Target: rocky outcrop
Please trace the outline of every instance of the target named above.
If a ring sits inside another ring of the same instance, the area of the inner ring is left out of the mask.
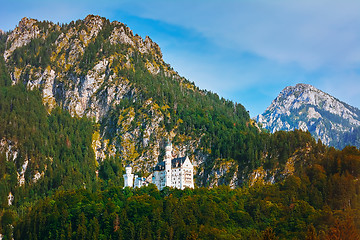
[[[132,30],[123,24],[118,22],[115,22],[116,26],[113,30],[111,34],[109,39],[111,44],[113,45],[116,44],[127,44],[133,47],[137,46],[136,45],[130,36],[133,36],[133,34]]]
[[[7,40],[7,46],[11,46],[5,50],[4,55],[5,60],[8,60],[9,56],[12,54],[15,49],[23,46],[29,43],[30,43],[31,40],[40,36],[40,30],[38,26],[36,25],[37,21],[37,20],[24,17],[19,23],[19,24],[11,33],[8,37]]]
[[[6,161],[15,161],[16,157],[17,159],[18,152],[17,148],[16,143],[7,139],[4,138],[0,140],[0,152],[5,154]]]
[[[32,160],[25,157],[25,160],[21,163],[17,162],[19,161],[18,156],[20,155],[18,147],[16,142],[4,138],[0,140],[0,154],[4,154],[5,158],[5,161],[9,161],[14,162],[15,165],[20,163],[21,167],[16,171],[17,177],[17,184],[20,186],[24,185],[26,182],[25,174],[27,170],[29,163],[34,160]],[[34,174],[33,179],[34,177],[33,182],[35,182],[41,177],[44,175],[44,171],[40,174]]]

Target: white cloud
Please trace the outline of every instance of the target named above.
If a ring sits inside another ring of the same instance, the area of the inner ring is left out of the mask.
[[[317,87],[342,101],[343,101],[351,105],[359,108],[360,94],[359,90],[360,88],[360,77],[358,73],[352,72],[341,72],[339,73],[333,73],[323,77],[319,81]]]
[[[139,1],[134,4],[131,11],[143,17],[160,20],[173,24],[196,30],[219,45],[229,47],[239,51],[249,51],[265,58],[283,63],[296,63],[305,68],[311,70],[321,67],[332,66],[338,66],[342,67],[360,63],[360,27],[360,1],[354,0],[328,1],[330,0],[308,0],[296,1],[288,0],[270,1],[266,0],[238,1],[161,1],[151,2]]]

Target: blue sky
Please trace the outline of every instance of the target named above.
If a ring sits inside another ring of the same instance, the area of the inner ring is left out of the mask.
[[[84,18],[89,14],[97,14],[107,18],[125,23],[136,33],[144,37],[148,35],[160,45],[166,62],[172,65],[175,70],[201,88],[210,90],[225,98],[241,103],[249,110],[252,117],[262,113],[284,87],[298,83],[308,83],[356,107],[360,108],[360,0],[354,0],[225,0],[155,0],[151,1],[139,0],[107,0],[97,1],[89,0],[77,1],[73,0],[53,1],[38,0],[8,1],[0,0],[0,29],[7,30],[13,29],[21,18],[25,16],[42,20],[50,20],[54,22],[67,22]]]

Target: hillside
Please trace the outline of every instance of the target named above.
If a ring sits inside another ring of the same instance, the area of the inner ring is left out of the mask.
[[[89,15],[85,19],[67,24],[58,25],[47,21],[41,22],[34,19],[23,18],[14,30],[0,36],[0,49],[3,56],[0,60],[1,79],[3,106],[0,110],[3,117],[1,127],[2,151],[5,161],[14,160],[14,166],[5,171],[12,171],[12,181],[8,182],[1,197],[3,202],[10,191],[17,191],[18,187],[23,186],[27,189],[41,185],[44,193],[51,189],[63,188],[70,189],[75,187],[95,185],[97,172],[103,186],[110,184],[122,185],[122,167],[127,164],[131,165],[137,174],[147,177],[151,174],[151,169],[162,157],[165,140],[169,138],[174,145],[175,155],[181,156],[188,155],[196,167],[195,181],[198,186],[214,186],[225,184],[235,187],[244,184],[254,168],[260,166],[265,138],[249,117],[248,113],[242,105],[220,98],[217,94],[197,88],[194,84],[182,77],[163,61],[160,47],[148,37],[144,39],[135,34],[124,24],[116,21],[112,22],[98,16]],[[71,130],[79,121],[92,125],[81,132]],[[62,154],[61,147],[67,148],[70,154]],[[83,143],[77,144],[80,138],[86,138]],[[92,164],[83,165],[82,160]],[[56,175],[51,174],[56,167]],[[20,199],[15,194],[15,201]],[[74,179],[65,177],[71,175]]]
[[[286,87],[270,105],[263,114],[257,116],[256,120],[265,128],[273,132],[280,130],[290,131],[296,129],[300,129],[304,131],[309,131],[315,139],[319,139],[325,144],[341,149],[347,145],[352,145],[360,147],[360,110],[345,103],[310,85],[304,84],[298,84],[292,88],[292,86]]]

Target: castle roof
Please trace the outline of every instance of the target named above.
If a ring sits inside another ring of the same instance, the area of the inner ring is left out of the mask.
[[[172,159],[171,164],[172,162],[172,168],[177,168],[182,166],[186,159],[186,157],[179,157],[181,158],[176,158]]]
[[[182,166],[186,159],[186,157],[181,157],[179,158],[175,158],[171,160],[171,167],[174,168],[178,168]],[[154,167],[154,171],[161,171],[165,169],[165,162],[163,161],[159,163]]]

